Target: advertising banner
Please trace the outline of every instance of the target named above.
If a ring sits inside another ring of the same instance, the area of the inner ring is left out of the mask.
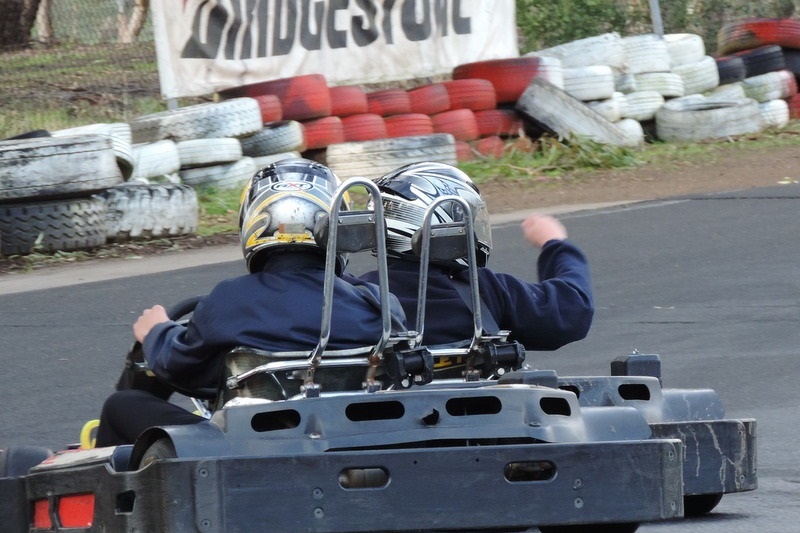
[[[153,0],[151,5],[162,95],[166,98],[206,95],[230,87],[306,74],[321,73],[331,86],[385,82],[447,74],[458,64],[518,56],[514,0]]]

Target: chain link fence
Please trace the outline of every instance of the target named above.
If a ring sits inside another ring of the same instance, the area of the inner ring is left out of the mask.
[[[37,20],[32,33],[31,46],[23,50],[0,51],[0,139],[34,129],[56,129],[95,122],[126,121],[135,116],[165,109],[167,104],[161,99],[152,26],[148,12],[140,29],[134,36],[131,31],[138,8],[148,5],[145,0],[40,0]],[[559,0],[555,2],[540,0],[516,0],[521,51],[525,52],[611,31],[626,35],[651,32],[650,0]],[[665,0],[660,3],[664,29],[667,33],[690,32],[703,36],[710,54],[715,51],[717,30],[726,22],[746,17],[788,17],[795,12],[795,0]]]
[[[148,12],[135,36],[131,31],[135,10],[134,0],[42,0],[31,35],[30,45],[24,49],[7,49],[0,52],[0,139],[34,129],[55,129],[94,122],[125,121],[138,114],[162,109],[152,24]]]

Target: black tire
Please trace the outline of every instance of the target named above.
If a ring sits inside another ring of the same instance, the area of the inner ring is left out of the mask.
[[[38,446],[15,446],[0,450],[0,478],[15,477],[26,475],[30,469],[53,455],[53,451],[47,448]]]
[[[734,55],[742,58],[745,66],[746,74],[747,78],[774,71],[782,70],[786,68],[786,63],[783,51],[779,45],[767,45],[735,53]]]
[[[11,204],[0,204],[0,255],[26,255],[36,251],[48,253],[89,249],[106,244],[105,209],[105,201],[98,197],[65,200]]]
[[[49,131],[43,129],[39,129],[30,131],[20,134],[9,137],[2,140],[9,140],[24,139],[33,138],[50,137],[51,135]]]
[[[714,493],[712,494],[686,495],[684,497],[684,516],[689,517],[695,517],[704,515],[712,511],[719,503],[723,497],[723,493]]]
[[[722,85],[729,84],[744,80],[746,76],[746,70],[744,60],[738,56],[723,56],[715,59],[719,75],[719,84]]]
[[[138,468],[143,468],[158,461],[168,459],[173,459],[178,457],[174,445],[170,439],[166,438],[161,438],[153,443],[144,453],[140,459]]]
[[[556,526],[539,526],[540,533],[633,533],[638,530],[640,524],[636,523],[609,523],[607,524],[592,524],[578,525]]]

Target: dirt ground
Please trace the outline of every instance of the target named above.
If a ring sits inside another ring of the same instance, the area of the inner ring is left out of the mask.
[[[556,180],[546,179],[531,183],[505,182],[498,181],[482,184],[480,188],[489,205],[491,214],[564,205],[604,202],[649,200],[688,194],[745,189],[800,181],[800,138],[788,145],[766,148],[733,143],[717,145],[709,153],[679,159],[675,158],[626,169],[589,172]]]
[[[737,190],[800,181],[800,138],[795,137],[786,142],[767,147],[745,142],[715,144],[711,149],[699,154],[668,157],[633,168],[617,170],[584,172],[557,178],[543,176],[522,181],[498,180],[481,183],[479,187],[489,206],[490,213],[496,214],[577,204],[648,200],[695,193]],[[70,255],[66,257],[18,258],[12,259],[0,257],[0,275],[27,270],[64,267],[74,261],[100,261],[104,259],[174,253],[178,251],[239,242],[236,234],[207,237],[194,236],[108,245],[100,249],[88,252],[81,257]]]

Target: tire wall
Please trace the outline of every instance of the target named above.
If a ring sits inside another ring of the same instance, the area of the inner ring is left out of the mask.
[[[197,197],[175,187],[209,190],[240,189],[260,166],[281,157],[299,155],[326,163],[344,179],[354,176],[374,177],[404,163],[427,159],[456,164],[470,159],[501,157],[516,137],[553,133],[566,140],[580,136],[623,146],[636,146],[663,132],[663,140],[679,142],[749,133],[767,127],[781,127],[798,114],[796,77],[800,68],[800,23],[787,19],[741,19],[727,24],[713,39],[684,30],[661,38],[651,34],[598,33],[510,58],[458,65],[447,79],[379,87],[330,87],[321,75],[307,75],[232,88],[215,96],[215,101],[134,117],[128,123],[90,124],[57,132],[39,131],[0,142],[0,191],[2,254],[23,254],[37,251],[91,248],[112,241],[191,233],[197,229]],[[708,97],[702,111],[724,101],[713,114],[715,129],[703,128],[694,115],[698,106],[678,105],[659,113],[668,103],[686,98],[689,103]],[[533,85],[557,106],[547,110],[524,99]],[[83,210],[84,221],[71,226],[66,218]],[[97,217],[107,220],[105,231],[92,231]],[[49,223],[58,228],[51,236],[40,229]],[[710,3],[697,1],[694,8],[702,12]],[[145,189],[121,191],[117,188],[135,185]],[[728,56],[714,56],[715,49],[725,50]],[[523,32],[527,14],[521,13]],[[94,199],[105,201],[105,211]]]

